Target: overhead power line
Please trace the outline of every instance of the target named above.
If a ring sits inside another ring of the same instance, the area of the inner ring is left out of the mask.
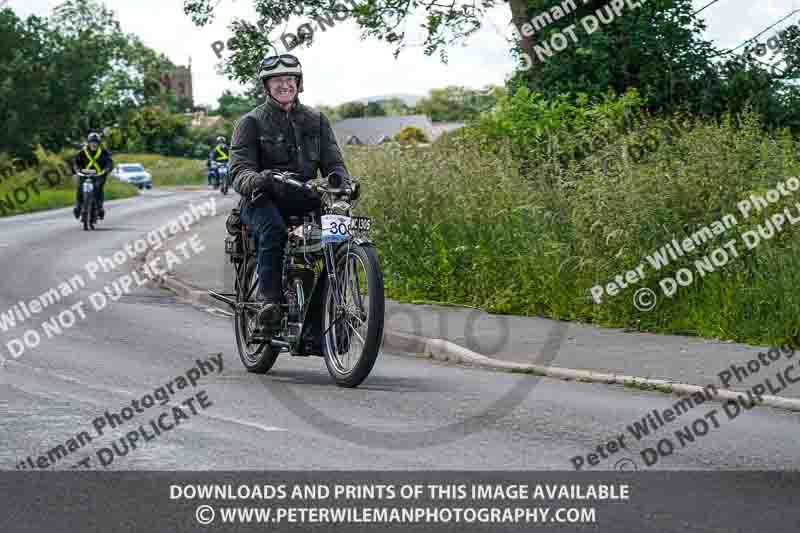
[[[787,19],[796,13],[800,12],[800,9],[795,9],[787,15],[776,22],[767,27],[763,30],[751,38],[745,41],[736,47],[728,51],[732,52],[740,48],[748,43],[753,41],[768,31]]]
[[[707,8],[721,0],[712,0],[712,1],[705,5],[703,7],[696,11],[692,13],[692,17],[693,16],[703,11]]]

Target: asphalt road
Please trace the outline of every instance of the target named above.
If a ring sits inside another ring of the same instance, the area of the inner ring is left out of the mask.
[[[656,409],[668,409],[680,400],[674,396],[602,385],[567,382],[440,364],[408,355],[383,351],[370,378],[358,390],[340,389],[330,381],[322,359],[281,356],[270,375],[246,374],[237,357],[230,318],[178,301],[165,291],[142,286],[97,313],[86,303],[86,318],[14,359],[6,343],[78,302],[135,267],[133,261],[100,278],[14,329],[0,333],[0,353],[6,360],[0,374],[0,469],[15,469],[30,456],[34,464],[41,455],[52,468],[65,469],[87,459],[91,468],[160,470],[313,469],[473,470],[572,469],[572,457],[586,456],[603,443],[622,437],[626,447],[599,460],[590,470],[622,468],[657,469],[799,469],[800,459],[795,448],[800,436],[797,414],[761,407],[730,420],[718,402],[699,405],[638,443],[626,427]],[[20,300],[28,301],[76,274],[99,255],[109,256],[149,231],[174,219],[190,202],[201,203],[210,195],[205,191],[184,192],[150,191],[135,199],[108,203],[108,216],[96,233],[84,233],[67,209],[0,220],[0,314]],[[100,436],[92,424],[107,411],[124,416],[123,408],[168,384],[173,388],[169,404],[147,407]],[[676,446],[673,453],[647,468],[638,450],[653,447],[665,436]],[[208,361],[222,354],[223,371],[200,375],[196,360]],[[126,449],[118,440],[141,426],[134,449]],[[681,444],[674,431],[693,426],[694,441]],[[183,388],[177,377],[197,372],[196,386]],[[195,400],[180,407],[181,417],[172,408],[193,395]],[[163,431],[156,436],[156,420],[164,420]],[[59,444],[68,452],[52,452]],[[76,437],[82,432],[93,440]]]

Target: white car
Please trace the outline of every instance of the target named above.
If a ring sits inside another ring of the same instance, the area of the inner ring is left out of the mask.
[[[152,189],[152,175],[148,172],[147,172],[142,164],[134,163],[118,164],[111,173],[121,181],[126,182],[138,187],[140,189]]]

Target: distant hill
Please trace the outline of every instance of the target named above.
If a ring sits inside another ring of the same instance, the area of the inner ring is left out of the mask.
[[[396,98],[402,100],[407,106],[412,107],[416,106],[417,101],[425,97],[421,95],[401,94],[390,94],[386,95],[380,95],[354,100],[356,102],[367,104],[371,102],[379,102]]]

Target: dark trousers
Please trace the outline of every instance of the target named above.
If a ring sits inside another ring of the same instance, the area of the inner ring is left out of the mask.
[[[282,268],[288,235],[285,220],[291,216],[300,217],[321,207],[318,200],[310,200],[291,190],[278,197],[265,194],[254,203],[247,199],[243,201],[241,219],[256,240],[258,259],[258,271],[260,282],[260,291],[265,298],[280,302],[283,295],[282,284]]]
[[[96,179],[94,192],[95,196],[95,203],[99,210],[103,208],[103,199],[104,195],[103,191],[105,183],[105,178],[100,179]],[[82,179],[79,177],[76,192],[76,206],[80,211],[82,204]]]

